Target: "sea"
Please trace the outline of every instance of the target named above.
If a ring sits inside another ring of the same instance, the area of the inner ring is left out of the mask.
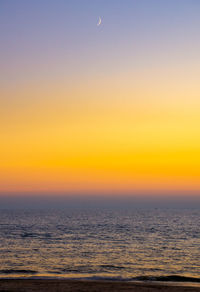
[[[56,278],[135,281],[152,281],[190,283],[200,283],[200,207],[171,207],[137,206],[131,204],[125,207],[115,206],[87,207],[39,208],[8,208],[0,210],[0,278]]]

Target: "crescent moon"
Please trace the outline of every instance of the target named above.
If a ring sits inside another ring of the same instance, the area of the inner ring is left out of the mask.
[[[99,22],[98,20],[97,26],[101,26],[100,25],[102,21],[100,16],[99,18]]]

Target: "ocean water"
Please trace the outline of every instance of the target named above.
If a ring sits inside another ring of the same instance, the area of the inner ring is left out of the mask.
[[[77,208],[32,210],[24,209],[0,210],[0,278],[7,277],[56,277],[100,279],[145,280],[200,282],[200,213],[198,208],[135,208],[131,206],[122,210],[118,208]]]

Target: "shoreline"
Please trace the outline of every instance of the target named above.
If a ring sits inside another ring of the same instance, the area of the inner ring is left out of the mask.
[[[144,292],[152,292],[156,291],[167,292],[188,292],[200,292],[200,286],[192,286],[186,285],[190,283],[172,283],[139,282],[123,281],[95,280],[91,280],[57,279],[40,279],[20,278],[16,279],[10,278],[5,279],[0,278],[0,291],[7,291],[11,292],[22,291],[39,292],[37,291],[60,292],[76,292],[80,291],[87,292],[85,291],[95,292],[99,292],[103,291],[105,292],[112,291],[119,292],[123,291]]]
[[[191,277],[177,276],[142,276],[130,278],[117,277],[85,276],[62,276],[48,274],[39,274],[30,276],[30,275],[21,274],[9,275],[9,272],[6,276],[6,273],[4,276],[0,275],[0,281],[3,280],[39,280],[64,281],[78,281],[83,282],[81,281],[96,282],[112,282],[129,283],[156,284],[172,286],[177,286],[200,287],[200,278]]]

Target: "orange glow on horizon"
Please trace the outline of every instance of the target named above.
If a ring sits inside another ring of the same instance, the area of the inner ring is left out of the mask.
[[[195,32],[199,26],[193,23],[190,14],[180,19],[190,19],[190,25],[177,23],[172,26],[169,21],[168,9],[161,9],[161,14],[157,14],[150,5],[151,14],[146,15],[147,19],[143,19],[144,14],[130,18],[129,11],[125,9],[123,24],[113,26],[113,22],[105,17],[105,23],[99,30],[89,22],[93,20],[88,9],[88,24],[82,27],[83,19],[77,27],[77,14],[69,7],[67,23],[67,33],[61,26],[61,22],[56,21],[57,29],[51,31],[51,21],[45,13],[47,24],[43,30],[37,30],[34,19],[27,25],[36,37],[32,39],[26,30],[21,29],[20,22],[12,26],[12,31],[7,24],[8,32],[4,31],[5,45],[3,57],[4,74],[1,75],[3,81],[0,90],[0,133],[1,137],[0,150],[0,192],[40,191],[77,192],[105,192],[170,191],[176,190],[185,191],[200,191],[200,82],[199,46]],[[21,41],[15,40],[18,30],[25,34]],[[183,26],[193,32],[183,37]],[[12,21],[9,17],[10,8],[6,6],[7,16],[3,21]],[[154,20],[162,23],[166,17],[167,21],[159,29]],[[178,9],[177,13],[187,15],[187,11]],[[7,36],[13,45],[7,46]],[[71,19],[71,12],[76,14]],[[144,8],[138,4],[142,12]],[[166,34],[161,30],[166,28]],[[24,22],[29,22],[25,17]],[[136,32],[135,27],[140,31]]]

